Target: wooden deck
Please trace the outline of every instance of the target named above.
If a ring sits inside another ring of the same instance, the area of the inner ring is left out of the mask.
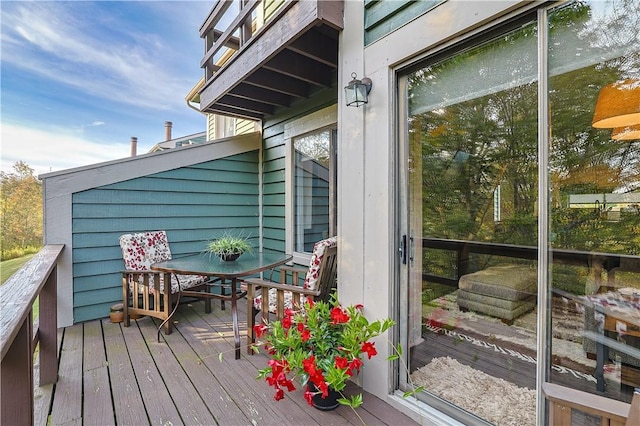
[[[145,424],[178,425],[332,425],[362,424],[375,425],[413,425],[417,423],[373,395],[365,392],[363,406],[355,411],[344,405],[333,411],[324,412],[307,405],[300,389],[286,395],[284,400],[276,402],[273,398],[273,391],[264,380],[256,380],[257,369],[266,367],[267,358],[264,354],[247,355],[244,347],[240,361],[234,359],[230,306],[225,311],[215,302],[212,314],[205,314],[203,302],[180,305],[175,317],[175,329],[169,337],[161,333],[158,343],[156,329],[158,322],[149,318],[134,320],[129,328],[110,323],[108,319],[80,324],[59,330],[60,361],[57,384],[35,388],[35,425],[141,425]],[[348,387],[348,393],[356,393],[361,390],[353,384]],[[245,319],[244,303],[239,303],[243,308],[239,318]]]

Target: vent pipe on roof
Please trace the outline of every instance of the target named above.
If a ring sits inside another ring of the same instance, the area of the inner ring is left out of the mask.
[[[137,137],[131,137],[131,142],[130,144],[131,148],[130,155],[131,157],[135,157],[137,154]]]
[[[168,121],[165,121],[165,141],[168,141],[172,139],[172,122]]]

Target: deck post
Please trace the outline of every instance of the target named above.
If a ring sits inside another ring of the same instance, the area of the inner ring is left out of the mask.
[[[0,372],[1,376],[1,409],[0,424],[7,425],[33,425],[33,379],[32,334],[32,315],[30,311],[2,360]]]
[[[58,361],[57,342],[57,265],[55,265],[44,286],[40,294],[39,313],[39,340],[40,348],[39,352],[40,362],[40,386],[57,382]]]

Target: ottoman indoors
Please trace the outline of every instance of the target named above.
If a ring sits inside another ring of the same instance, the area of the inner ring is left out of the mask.
[[[537,287],[537,274],[535,268],[524,265],[506,265],[502,266],[495,266],[479,271],[461,276],[459,280],[459,289],[457,297],[457,303],[460,308],[474,311],[491,316],[510,322],[533,309],[536,303]]]

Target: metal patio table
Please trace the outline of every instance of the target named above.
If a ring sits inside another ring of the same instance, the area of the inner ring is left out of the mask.
[[[292,255],[281,253],[267,253],[254,251],[245,253],[236,260],[232,261],[222,261],[218,256],[211,254],[197,254],[156,263],[150,266],[152,270],[188,275],[200,275],[219,278],[223,287],[230,279],[230,294],[203,293],[195,291],[181,290],[181,296],[207,297],[231,301],[233,326],[235,341],[235,359],[240,359],[240,338],[237,311],[237,300],[245,296],[247,291],[238,291],[238,278],[254,275],[266,270],[272,269],[292,260]]]

